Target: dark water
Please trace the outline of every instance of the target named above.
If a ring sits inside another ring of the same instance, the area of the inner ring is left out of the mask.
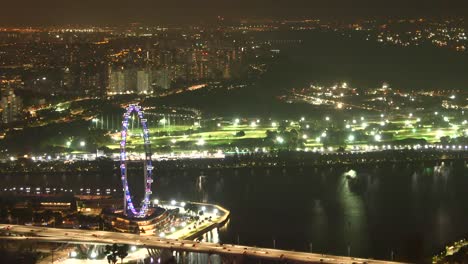
[[[176,199],[180,201],[199,201],[219,204],[231,210],[232,215],[227,227],[219,230],[219,240],[225,243],[238,243],[255,246],[272,247],[275,239],[277,248],[306,251],[343,255],[348,255],[348,250],[352,256],[383,259],[391,259],[392,251],[396,261],[425,262],[447,244],[468,235],[468,169],[466,163],[460,161],[446,164],[412,163],[392,165],[373,165],[344,168],[282,168],[268,169],[264,168],[248,169],[158,171],[152,194],[161,199]],[[121,188],[119,176],[110,172],[100,174],[93,173],[69,174],[2,175],[2,186],[19,186],[26,183],[30,186],[61,186],[77,190],[81,188]],[[130,174],[131,189],[135,190],[143,183],[141,179]],[[350,180],[344,175],[354,169],[356,178]]]
[[[394,259],[417,262],[427,261],[430,256],[440,250],[447,244],[468,234],[468,169],[462,164],[447,164],[440,166],[417,164],[396,165],[335,169],[294,168],[286,169],[251,169],[216,171],[200,173],[205,176],[195,176],[190,173],[161,175],[157,189],[159,196],[169,199],[197,200],[221,204],[231,210],[232,216],[227,229],[220,231],[220,240],[226,243],[237,243],[267,247],[273,247],[274,239],[278,248],[308,251],[312,247],[313,252],[347,255],[349,250],[352,256],[390,259],[393,251]],[[350,188],[350,181],[343,175],[351,169],[355,170],[358,183],[356,188]]]

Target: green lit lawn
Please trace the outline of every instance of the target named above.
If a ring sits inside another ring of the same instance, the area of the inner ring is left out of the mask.
[[[155,146],[162,145],[172,145],[176,147],[181,143],[190,143],[195,147],[197,143],[200,139],[203,139],[206,145],[210,146],[225,145],[241,140],[252,139],[261,139],[266,137],[266,130],[276,130],[276,127],[266,126],[258,126],[254,127],[246,125],[242,125],[236,126],[232,125],[230,126],[226,126],[220,127],[213,131],[205,132],[196,132],[189,135],[181,135],[173,136],[169,135],[165,136],[150,136],[151,144]],[[162,132],[174,133],[177,132],[185,132],[194,127],[190,126],[172,126],[174,127],[164,129],[162,128],[150,129],[150,135],[156,135]],[[128,143],[135,146],[143,144],[143,138],[131,137]],[[113,137],[117,139],[114,144],[109,144],[108,147],[112,149],[120,148],[119,141],[119,134],[115,134]],[[128,130],[132,134],[138,134],[142,132],[138,129]],[[244,130],[245,136],[237,138],[236,133]],[[297,128],[299,127],[289,127],[288,129]],[[175,139],[175,143],[171,142]]]
[[[185,151],[197,149],[201,146],[197,145],[201,139],[204,141],[204,146],[213,147],[221,145],[225,146],[231,144],[234,146],[242,142],[257,142],[256,140],[266,138],[266,130],[276,131],[277,127],[262,125],[251,126],[247,124],[239,125],[226,125],[224,124],[208,132],[196,132],[188,135],[190,129],[197,129],[192,126],[172,126],[153,128],[150,129],[151,141],[152,146],[172,146],[173,151]],[[378,128],[379,133],[390,133],[394,135],[391,141],[400,140],[411,138],[424,139],[431,143],[438,142],[441,136],[452,136],[457,134],[456,128],[439,128],[423,127],[419,128],[415,119],[409,124],[404,119],[398,120],[392,120],[391,123],[403,127],[398,130],[386,130],[386,126],[379,126],[383,119],[375,119],[362,121],[358,120],[356,124],[352,124],[348,129],[350,134],[363,130],[362,124],[366,122],[368,126],[373,125],[379,125]],[[321,143],[314,139],[320,135],[307,134],[308,138],[304,144],[306,148],[322,147]],[[134,146],[143,145],[143,138],[135,137],[131,137],[128,143],[129,147]],[[114,144],[109,144],[108,147],[112,149],[119,149],[119,134],[115,134],[114,137],[116,139]],[[357,141],[347,145],[349,146],[358,145],[375,144],[374,142]],[[236,133],[243,130],[246,136],[240,137],[236,137]],[[286,130],[297,129],[299,132],[300,126],[289,126]],[[135,128],[129,132],[140,134],[140,130]],[[164,131],[165,136],[158,136]],[[366,133],[370,134],[369,128]],[[414,127],[404,125],[411,125]]]

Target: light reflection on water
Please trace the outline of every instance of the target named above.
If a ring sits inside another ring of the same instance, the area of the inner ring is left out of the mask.
[[[465,235],[468,231],[468,199],[465,192],[468,187],[466,166],[447,164],[431,165],[407,163],[372,166],[350,167],[345,169],[335,168],[305,168],[253,169],[222,170],[218,173],[205,172],[206,180],[203,190],[192,191],[194,187],[186,186],[184,194],[192,199],[204,199],[205,193],[209,194],[208,202],[218,203],[225,206],[231,210],[232,216],[229,228],[220,232],[220,240],[225,243],[239,243],[254,246],[272,247],[272,239],[276,240],[277,247],[281,248],[308,251],[312,248],[314,252],[365,257],[388,259],[394,254],[396,260],[414,261],[431,255],[447,244]],[[170,179],[173,185],[180,180],[175,175]],[[353,185],[346,175],[350,175],[358,181]],[[159,195],[166,195],[166,189]]]
[[[378,166],[366,165],[343,168],[328,167],[266,168],[245,168],[236,169],[156,171],[153,193],[157,198],[165,200],[196,201],[221,204],[232,212],[228,228],[222,228],[214,238],[219,242],[264,247],[271,247],[274,239],[278,248],[308,251],[312,248],[313,252],[347,255],[349,247],[352,256],[389,259],[393,250],[396,259],[415,262],[438,251],[447,244],[468,234],[468,197],[466,193],[468,186],[468,168],[466,163],[440,163],[436,164],[422,163],[392,164]],[[78,175],[47,174],[46,184],[74,188],[120,188],[120,178],[112,173],[99,175],[82,173]],[[0,175],[2,186],[22,186],[26,182],[31,187],[44,184],[43,175]],[[358,182],[352,183],[346,176],[352,169]],[[142,179],[130,178],[132,188],[137,188]]]
[[[180,263],[199,264],[206,263],[219,264],[223,263],[222,258],[218,255],[214,254],[194,253],[183,253],[175,251],[168,251],[164,252],[158,251],[159,255],[155,255],[147,259],[150,263],[152,257],[154,263],[157,263],[167,261],[172,255],[174,263]],[[202,235],[201,239],[198,240],[202,242],[219,243],[219,235],[218,228],[215,228],[210,231]],[[172,261],[168,263],[173,263]]]

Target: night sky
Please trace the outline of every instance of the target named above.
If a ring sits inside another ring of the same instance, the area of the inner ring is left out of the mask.
[[[208,21],[219,15],[228,18],[282,18],[315,17],[326,19],[340,19],[378,17],[417,17],[424,16],[429,17],[468,16],[468,0],[386,0],[246,0],[92,0],[0,0],[0,25],[25,25],[66,24],[82,23],[89,24],[123,24],[131,22],[154,23],[167,23]]]

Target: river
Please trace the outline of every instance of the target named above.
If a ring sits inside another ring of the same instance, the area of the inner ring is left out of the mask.
[[[305,251],[381,259],[391,259],[415,262],[426,261],[447,244],[468,234],[468,170],[465,164],[459,163],[431,165],[421,163],[396,165],[351,167],[339,169],[329,168],[238,169],[183,173],[169,172],[160,176],[156,192],[162,199],[193,200],[221,204],[231,210],[232,216],[227,228],[220,230],[219,237],[222,242],[242,244]]]
[[[223,169],[202,170],[198,169],[156,171],[153,195],[160,199],[168,200],[208,202],[218,204],[231,210],[231,217],[226,227],[219,230],[216,239],[224,243],[239,243],[252,246],[273,247],[292,250],[370,258],[417,262],[425,262],[447,244],[468,235],[468,167],[465,161],[442,163],[421,162],[378,165],[362,165],[346,167],[306,167]],[[26,182],[32,189],[36,186],[54,186],[74,189],[83,188],[120,189],[120,177],[111,171],[100,174],[93,173],[69,174],[40,174],[2,175],[1,186],[19,187]],[[131,189],[136,190],[143,180],[130,174]]]

